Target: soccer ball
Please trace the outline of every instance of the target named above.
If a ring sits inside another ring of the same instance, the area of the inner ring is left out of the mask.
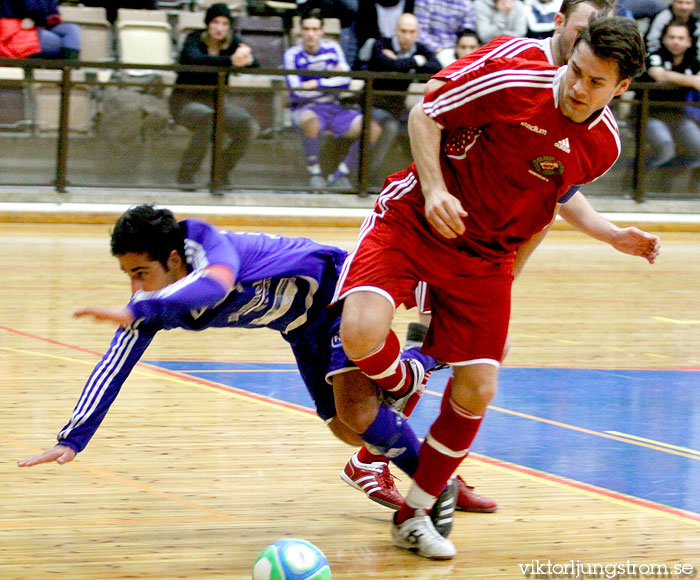
[[[268,546],[260,553],[253,567],[253,580],[331,580],[331,573],[328,560],[321,550],[311,543],[305,540],[292,538],[279,540]]]

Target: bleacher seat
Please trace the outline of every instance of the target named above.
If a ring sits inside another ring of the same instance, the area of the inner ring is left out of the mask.
[[[114,60],[112,27],[107,19],[105,7],[92,7],[60,5],[59,8],[63,21],[78,24],[81,29],[81,41],[82,45],[80,56],[81,60],[95,62],[102,62]]]
[[[117,35],[121,62],[133,64],[152,64],[167,65],[173,63],[173,45],[171,35],[171,28],[168,22],[166,12],[154,10],[119,9],[116,25]]]
[[[262,68],[281,68],[284,52],[287,47],[284,24],[282,18],[277,16],[250,16],[240,15],[235,20],[234,29],[236,33],[245,43],[249,45]]]
[[[284,51],[287,47],[286,34],[282,18],[278,16],[253,16],[241,15],[235,19],[234,30],[244,43],[248,44],[261,67],[267,69],[281,69]],[[248,87],[244,94],[238,94],[237,99],[241,104],[255,115],[264,131],[282,126],[285,104],[285,93],[278,91],[267,91],[258,89],[284,84],[283,78],[254,76],[250,75],[231,75],[229,86]]]
[[[200,11],[198,12],[183,11],[178,12],[176,28],[176,42],[178,47],[181,48],[186,37],[190,33],[196,30],[200,30],[206,28],[204,20],[205,13]]]
[[[27,86],[24,82],[25,74],[24,69],[17,67],[0,67],[0,129],[4,130],[19,131],[28,130],[32,124],[32,113]]]
[[[49,131],[55,131],[59,128],[61,91],[59,83],[62,77],[62,71],[53,69],[34,69],[33,74],[34,81],[53,81],[51,82],[36,82],[32,84],[32,89],[36,111],[36,118],[39,130],[44,132]],[[70,96],[68,130],[75,133],[86,133],[91,130],[93,117],[91,107],[88,85],[74,85],[71,89]],[[71,80],[75,82],[85,82],[86,71],[74,68],[71,72]]]

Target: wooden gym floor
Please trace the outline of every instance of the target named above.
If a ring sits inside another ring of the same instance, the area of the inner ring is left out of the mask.
[[[694,577],[700,574],[700,324],[698,312],[700,233],[664,233],[662,254],[654,267],[572,232],[554,230],[535,254],[515,288],[510,351],[499,394],[460,473],[482,493],[500,502],[496,514],[457,514],[452,537],[460,553],[452,562],[430,562],[390,546],[390,511],[369,501],[337,477],[354,449],[335,440],[309,409],[287,345],[274,332],[226,329],[192,333],[174,330],[157,336],[87,449],[71,464],[17,469],[15,461],[51,446],[70,414],[87,376],[112,337],[113,328],[70,316],[81,305],[120,305],[128,301],[129,284],[108,251],[109,225],[2,224],[0,351],[0,445],[5,459],[1,464],[0,579],[247,579],[257,554],[272,540],[299,536],[317,544],[328,555],[335,580],[371,579],[458,580],[488,578],[511,580],[527,577],[526,566],[535,564],[528,577],[576,577],[572,562],[584,578],[592,565],[599,566],[597,577]],[[307,236],[350,249],[356,238],[356,228],[264,228],[267,232]],[[447,374],[435,374],[413,420],[421,437],[432,419]],[[399,312],[395,328],[402,337],[413,314]],[[395,470],[403,492],[409,479]]]

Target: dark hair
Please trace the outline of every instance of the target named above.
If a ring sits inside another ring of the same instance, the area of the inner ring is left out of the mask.
[[[606,16],[614,14],[614,1],[610,0],[563,0],[559,12],[563,14],[566,19],[573,13],[578,5],[584,3],[592,5],[600,16]]]
[[[300,21],[308,19],[319,19],[323,24],[323,13],[322,9],[316,6],[310,6],[306,8],[299,11]],[[308,2],[306,4],[312,4],[314,3]]]
[[[128,253],[138,253],[147,254],[151,259],[160,262],[167,270],[167,262],[172,250],[176,250],[184,260],[184,229],[178,222],[171,211],[167,209],[157,209],[150,205],[146,204],[132,207],[118,218],[111,235],[111,251],[114,256],[119,256]]]
[[[574,43],[574,51],[579,42],[586,42],[596,56],[602,59],[615,61],[618,65],[618,79],[621,80],[634,78],[644,70],[645,46],[636,21],[628,18],[614,17],[591,18],[589,26],[580,32]]]
[[[470,28],[466,28],[457,32],[456,37],[456,42],[457,44],[462,37],[474,37],[480,45],[482,42],[477,32]]]
[[[662,38],[667,34],[668,30],[672,27],[681,27],[685,28],[688,32],[689,35],[692,39],[692,33],[688,24],[688,23],[677,19],[673,19],[665,25],[662,30],[661,37]]]

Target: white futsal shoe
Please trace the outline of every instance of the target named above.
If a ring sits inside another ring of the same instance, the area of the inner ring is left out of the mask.
[[[452,559],[457,553],[453,543],[438,533],[429,516],[423,509],[417,509],[414,516],[399,524],[392,520],[392,541],[395,546],[412,551],[421,556],[429,559],[438,560]]]

